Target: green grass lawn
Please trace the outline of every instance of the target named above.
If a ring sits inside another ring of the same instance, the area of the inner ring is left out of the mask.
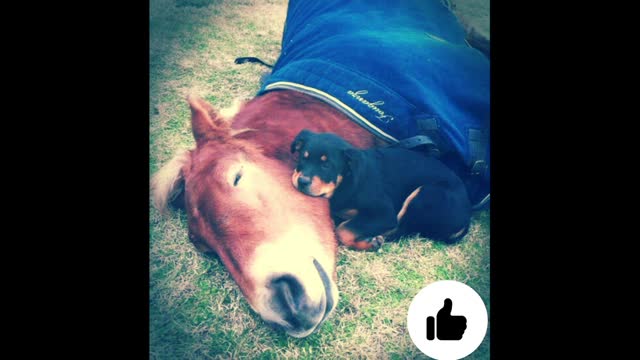
[[[448,279],[462,281],[478,291],[490,311],[490,260],[489,211],[475,213],[469,234],[456,246],[445,246],[426,239],[412,238],[385,244],[379,252],[356,252],[340,247],[337,267],[340,298],[336,311],[317,332],[303,339],[292,338],[269,327],[251,309],[219,260],[197,252],[188,240],[185,213],[172,213],[164,218],[150,206],[150,359],[257,358],[389,358],[393,359],[426,358],[413,344],[406,329],[406,314],[412,298],[422,288],[435,280]],[[213,0],[150,0],[150,175],[168,161],[176,151],[194,147],[190,126],[190,110],[184,99],[188,93],[197,93],[218,109],[232,105],[234,99],[251,98],[257,92],[260,77],[267,69],[256,64],[234,65],[234,58],[241,56],[257,56],[268,62],[274,62],[278,55],[287,2],[282,0],[229,1]],[[478,13],[476,21],[488,31],[488,1],[459,1],[456,11],[472,10],[471,17]],[[482,345],[468,359],[489,359],[490,328]]]

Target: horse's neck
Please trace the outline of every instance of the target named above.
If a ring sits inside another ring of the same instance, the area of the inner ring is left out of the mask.
[[[261,147],[265,155],[284,161],[291,162],[290,145],[297,134],[303,129],[307,129],[318,132],[333,132],[359,148],[367,148],[379,145],[372,134],[350,120],[346,116],[329,105],[306,94],[288,90],[267,93],[256,98],[246,104],[236,116],[232,127],[237,130],[246,129],[253,129],[242,133],[238,137],[249,141]]]

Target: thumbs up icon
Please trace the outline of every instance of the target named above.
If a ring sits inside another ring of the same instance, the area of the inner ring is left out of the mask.
[[[437,319],[437,326],[434,326],[435,318],[432,316],[427,317],[426,326],[427,324],[427,332],[426,334],[427,340],[434,340],[435,331],[437,327],[437,338],[440,340],[460,340],[462,337],[467,327],[467,321],[466,317],[460,315],[456,316],[451,315],[452,307],[452,303],[451,299],[447,298],[444,301],[444,305],[438,312],[436,317]]]

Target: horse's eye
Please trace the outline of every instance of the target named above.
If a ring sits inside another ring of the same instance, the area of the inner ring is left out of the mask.
[[[240,170],[235,176],[235,177],[233,185],[234,187],[237,186],[237,185],[240,180],[242,176],[242,172]]]

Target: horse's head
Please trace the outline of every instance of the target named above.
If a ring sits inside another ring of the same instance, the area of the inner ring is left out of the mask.
[[[312,333],[334,309],[338,300],[335,271],[337,244],[335,239],[326,201],[305,196],[292,187],[290,181],[291,168],[286,163],[265,155],[255,143],[242,138],[242,132],[232,130],[229,123],[223,118],[205,101],[194,97],[189,97],[196,148],[175,158],[154,176],[154,200],[161,211],[173,193],[179,193],[184,189],[184,206],[188,216],[189,237],[197,248],[204,251],[215,251],[236,282],[251,306],[264,320],[278,325],[293,337],[303,337]]]

